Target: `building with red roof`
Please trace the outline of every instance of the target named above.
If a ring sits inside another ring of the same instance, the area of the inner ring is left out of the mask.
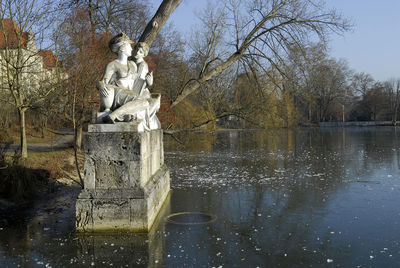
[[[10,19],[2,19],[4,20],[0,20],[0,49],[3,50],[7,48],[12,49],[16,49],[20,46],[18,45],[21,44],[21,47],[25,49],[27,48],[27,46],[29,38],[29,33],[24,31],[21,35],[21,31],[20,29],[14,21]]]
[[[7,68],[21,69],[20,73],[23,80],[23,85],[30,90],[34,90],[44,86],[48,86],[52,83],[56,82],[57,76],[57,67],[59,67],[59,62],[57,58],[51,50],[38,50],[37,48],[33,31],[23,32],[13,20],[9,19],[2,19],[0,22],[0,78],[1,88],[8,88],[11,82],[6,80],[6,75]],[[66,79],[67,75],[63,73],[62,77]],[[12,71],[15,73],[16,69]]]

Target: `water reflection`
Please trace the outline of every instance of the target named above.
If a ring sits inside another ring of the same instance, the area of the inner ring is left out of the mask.
[[[216,137],[215,133],[203,132],[198,132],[193,136],[193,132],[180,132],[171,136],[167,136],[168,142],[164,143],[164,149],[167,153],[169,151],[181,150],[185,152],[200,152],[198,151],[206,152],[210,152],[212,149],[216,141]],[[192,137],[192,139],[187,137]]]
[[[0,232],[0,267],[15,266],[42,267],[46,265],[55,267],[68,265],[80,267],[94,266],[141,267],[253,267],[280,266],[284,267],[309,266],[385,266],[395,267],[400,265],[400,212],[397,207],[400,200],[399,130],[389,127],[373,128],[334,128],[262,131],[220,131],[213,134],[200,133],[180,136],[175,139],[166,136],[166,162],[171,167],[172,193],[160,220],[148,235],[119,234],[78,236],[73,231],[74,214],[73,206],[58,211],[57,206],[63,199],[52,200],[54,206],[47,211],[42,209],[20,224],[3,226]],[[167,215],[189,211],[204,212],[216,216],[216,220],[206,224],[190,225],[169,223],[165,220]]]
[[[67,266],[80,267],[96,266],[101,267],[107,266],[126,267],[160,267],[165,249],[163,240],[165,231],[164,222],[165,217],[170,214],[170,199],[168,196],[162,209],[150,232],[140,234],[116,232],[108,233],[75,233],[74,228],[75,214],[74,205],[66,206],[64,212],[54,213],[54,208],[48,207],[44,210],[51,211],[48,215],[41,209],[34,215],[27,215],[26,221],[21,222],[17,225],[10,225],[0,228],[0,267],[63,267]],[[63,197],[52,200],[59,204],[73,193],[76,199],[78,192],[76,189]]]
[[[164,247],[165,227],[164,220],[170,213],[170,199],[168,196],[160,212],[150,232],[141,234],[125,233],[108,233],[86,234],[77,234],[75,238],[77,242],[78,248],[76,264],[86,264],[94,266],[138,267],[158,267],[162,265],[163,255],[166,250]]]
[[[199,255],[191,260],[201,266],[219,265],[240,266],[245,262],[256,265],[291,266],[325,265],[329,263],[341,266],[374,265],[393,265],[399,262],[398,250],[399,214],[395,204],[399,202],[399,153],[398,148],[399,134],[395,128],[347,128],[343,129],[316,129],[264,131],[241,131],[217,132],[217,140],[209,153],[185,154],[170,152],[168,156],[175,180],[172,208],[177,211],[192,208],[218,214],[217,224],[209,227],[209,233],[215,234],[207,239],[222,247],[211,251],[216,255]],[[197,200],[182,205],[179,200]],[[212,246],[202,245],[208,249]]]

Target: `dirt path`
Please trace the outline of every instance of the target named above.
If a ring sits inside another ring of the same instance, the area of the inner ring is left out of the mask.
[[[74,134],[72,129],[69,129],[65,128],[63,129],[58,129],[55,133],[61,136],[54,140],[47,143],[39,143],[29,144],[28,142],[28,151],[31,152],[48,152],[72,147],[73,145]],[[7,151],[8,153],[12,153],[19,149],[20,148],[20,144],[12,144],[8,150]]]

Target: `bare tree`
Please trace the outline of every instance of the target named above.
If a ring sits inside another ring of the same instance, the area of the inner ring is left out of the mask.
[[[390,113],[393,126],[397,126],[397,121],[399,109],[400,101],[400,79],[391,79],[383,84],[386,91],[390,105],[389,104],[390,109]]]
[[[172,106],[179,104],[188,96],[202,88],[203,90],[209,88],[207,82],[212,83],[217,76],[230,67],[243,66],[239,73],[245,73],[249,71],[262,70],[266,74],[271,73],[272,68],[278,69],[283,60],[289,46],[298,46],[308,40],[310,36],[324,39],[329,31],[340,32],[349,29],[349,24],[334,12],[324,9],[323,1],[313,0],[261,0],[253,1],[225,0],[216,4],[220,9],[216,12],[210,9],[203,18],[204,32],[193,55],[191,63],[193,68],[187,72],[192,77],[184,77],[186,81],[176,93],[169,95],[174,97]],[[115,6],[116,0],[105,1],[97,0],[75,1],[86,5],[93,33],[99,29],[99,24],[106,32],[117,24],[111,6]],[[146,42],[151,45],[171,14],[183,0],[163,0],[155,15],[147,25],[138,41]],[[212,100],[216,94],[205,91]],[[96,19],[102,17],[101,23]],[[233,65],[240,61],[237,66]]]
[[[207,83],[239,61],[243,66],[242,72],[261,70],[266,74],[271,73],[271,67],[279,69],[289,46],[300,46],[311,36],[317,36],[324,41],[328,32],[342,32],[350,27],[349,23],[338,15],[332,10],[326,10],[322,1],[304,0],[268,0],[252,1],[226,0],[209,7],[201,17],[202,23],[202,30],[196,32],[197,36],[191,43],[193,52],[192,62],[196,75],[189,79],[179,91],[171,106],[175,106],[191,94],[201,89],[207,88]],[[181,1],[171,0],[164,0],[153,18],[146,28],[140,39],[151,45],[156,35],[174,9],[179,5]]]
[[[105,32],[101,34],[97,33],[92,34],[92,25],[87,12],[83,9],[73,9],[71,13],[67,13],[60,25],[54,34],[54,39],[56,39],[60,57],[63,59],[64,68],[68,73],[68,84],[62,89],[63,93],[62,99],[63,99],[64,116],[68,121],[72,123],[75,134],[75,148],[80,149],[81,145],[83,127],[91,120],[91,112],[98,107],[98,93],[94,86],[96,81],[100,80],[106,62],[110,60],[112,55],[108,47],[108,42],[111,36]]]
[[[347,89],[348,89],[347,72],[348,69],[346,63],[342,61],[337,61],[333,59],[328,59],[324,64],[320,65],[314,74],[312,81],[314,84],[313,88],[317,88],[316,93],[317,117],[319,122],[329,120],[328,113],[329,110],[334,103],[337,102],[346,97]]]
[[[321,1],[303,0],[274,0],[254,1],[250,2],[230,0],[224,2],[224,8],[228,13],[222,26],[225,33],[224,40],[227,48],[233,48],[225,52],[223,57],[209,59],[205,64],[206,68],[199,73],[197,77],[189,80],[183,88],[172,105],[176,105],[189,95],[198,89],[202,83],[208,81],[240,59],[245,58],[259,63],[260,67],[264,67],[261,58],[274,65],[281,59],[281,53],[284,53],[288,45],[299,44],[312,34],[324,39],[328,31],[340,32],[349,28],[349,24],[333,11],[326,11]],[[151,43],[162,25],[174,9],[182,1],[172,0],[164,0],[153,19],[147,26],[140,40]],[[209,36],[215,35],[214,31],[210,31]],[[214,22],[219,23],[219,19]],[[212,41],[210,49],[212,51]]]
[[[27,148],[25,116],[26,111],[36,106],[46,98],[46,97],[54,88],[48,85],[44,87],[44,81],[50,81],[43,68],[43,60],[36,46],[36,42],[35,37],[39,39],[43,39],[46,32],[50,25],[49,16],[51,14],[52,2],[48,1],[22,0],[5,0],[0,2],[0,34],[1,48],[0,53],[2,89],[8,91],[10,95],[11,104],[16,108],[19,117],[21,148],[21,157],[27,158]]]
[[[363,98],[369,90],[373,87],[375,82],[371,75],[361,72],[362,73],[357,73],[353,75],[351,85],[355,92],[356,92],[362,96]]]
[[[149,18],[149,7],[146,1],[140,0],[130,1],[132,0],[74,0],[72,1],[64,1],[63,5],[69,13],[79,7],[87,10],[90,24],[93,32],[102,33],[104,32],[109,33],[113,33],[124,32],[134,40],[138,39],[140,35],[143,31]]]
[[[281,67],[289,91],[297,97],[299,109],[304,110],[305,116],[309,122],[312,122],[315,116],[317,100],[317,93],[319,89],[316,85],[315,81],[317,70],[328,58],[327,49],[324,43],[317,43],[304,46],[300,48],[297,46],[290,46],[287,59],[283,63]]]

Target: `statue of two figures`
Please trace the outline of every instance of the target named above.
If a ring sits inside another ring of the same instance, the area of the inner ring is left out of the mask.
[[[102,80],[98,82],[96,86],[100,94],[101,108],[97,118],[97,123],[133,122],[137,122],[139,125],[138,129],[142,131],[162,128],[156,114],[160,106],[160,94],[150,94],[148,87],[153,84],[153,77],[152,72],[149,72],[148,66],[144,59],[147,55],[149,51],[149,47],[145,42],[140,42],[136,45],[133,57],[134,61],[130,60],[132,52],[132,41],[126,34],[122,33],[115,36],[110,40],[109,44],[110,50],[118,55],[116,59],[107,64]]]

